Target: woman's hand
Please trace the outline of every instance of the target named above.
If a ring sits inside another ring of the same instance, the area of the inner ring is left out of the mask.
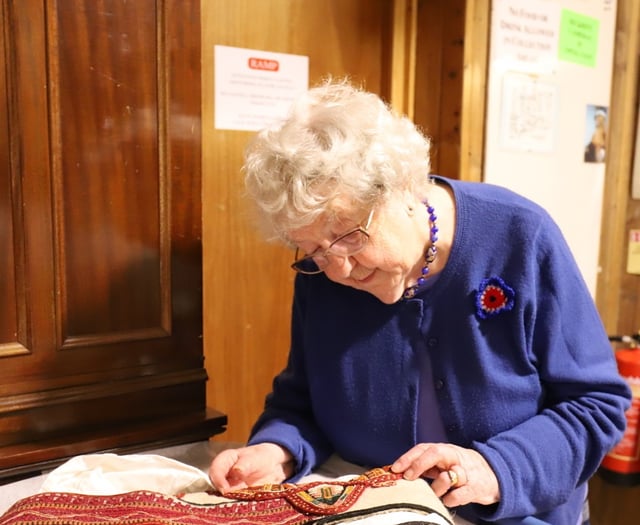
[[[452,444],[434,443],[422,443],[415,446],[395,461],[391,468],[392,472],[403,473],[405,479],[412,480],[422,477],[432,479],[431,487],[437,496],[442,498],[443,503],[448,507],[455,507],[469,503],[475,503],[487,505],[500,501],[500,491],[497,477],[484,457],[474,450],[460,447]]]
[[[292,475],[293,469],[292,455],[285,449],[278,445],[270,443],[264,443],[235,449],[222,450],[213,460],[209,470],[209,476],[214,486],[223,494],[229,491],[241,489],[250,486],[272,483],[277,485]]]

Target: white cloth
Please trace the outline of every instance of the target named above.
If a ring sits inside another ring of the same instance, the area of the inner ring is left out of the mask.
[[[105,453],[101,454],[91,454],[74,457],[49,473],[41,487],[39,492],[69,492],[92,495],[111,495],[140,490],[156,491],[166,494],[177,494],[183,492],[205,491],[213,488],[208,476],[199,469],[169,458],[152,454],[142,454],[120,455]]]
[[[205,491],[213,488],[208,476],[203,470],[177,460],[154,454],[140,454],[120,455],[109,453],[101,453],[76,456],[50,472],[43,482],[39,492],[69,492],[93,495],[110,495],[139,490],[148,490],[168,494],[187,493]],[[343,460],[337,456],[332,456],[329,460],[313,473],[301,479],[300,483],[338,479],[346,479],[362,474],[366,469]]]
[[[133,491],[146,490],[175,495],[182,494],[203,493],[213,488],[208,476],[203,470],[170,458],[153,454],[118,455],[110,453],[80,455],[69,460],[48,474],[38,492],[68,492],[91,495],[113,495]],[[302,478],[301,483],[316,481],[345,480],[363,473],[366,469],[347,462],[336,456],[333,456],[314,473]],[[357,520],[358,525],[391,525],[416,521],[424,515],[406,510],[391,511]],[[428,517],[435,523],[446,525],[447,520],[434,513]],[[455,525],[472,525],[459,518],[455,520]]]

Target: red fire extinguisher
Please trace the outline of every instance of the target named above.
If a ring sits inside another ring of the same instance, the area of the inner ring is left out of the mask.
[[[628,383],[632,391],[632,404],[626,413],[627,423],[627,428],[620,442],[605,456],[599,472],[603,479],[619,485],[631,486],[640,484],[640,348],[636,346],[640,341],[640,334],[633,336],[611,336],[609,340],[632,344],[632,348],[622,348],[615,351],[617,365],[620,374]]]

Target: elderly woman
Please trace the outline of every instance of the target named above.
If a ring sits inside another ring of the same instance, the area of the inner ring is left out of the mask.
[[[349,462],[369,466],[388,465],[408,479],[428,478],[436,495],[470,523],[545,523],[565,525],[581,524],[589,480],[603,457],[621,437],[631,393],[617,371],[613,353],[597,311],[563,236],[548,214],[536,204],[505,189],[486,184],[463,182],[430,175],[429,142],[407,118],[397,115],[375,95],[343,82],[327,82],[302,94],[285,121],[258,134],[246,151],[246,186],[265,233],[295,250],[292,269],[297,272],[293,299],[290,352],[287,366],[274,380],[273,389],[245,447],[224,451],[213,460],[209,476],[221,492],[256,484],[298,480],[335,453]]]

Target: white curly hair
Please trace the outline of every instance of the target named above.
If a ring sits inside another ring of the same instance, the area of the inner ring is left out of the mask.
[[[309,225],[321,215],[333,213],[332,205],[339,198],[353,206],[355,211],[370,209],[392,192],[406,190],[419,192],[429,182],[430,162],[430,140],[406,117],[398,114],[378,96],[353,85],[346,79],[335,81],[329,79],[303,93],[293,104],[287,118],[275,125],[260,131],[248,145],[244,159],[245,188],[255,208],[257,225],[269,240],[277,239],[288,243],[287,232]]]

